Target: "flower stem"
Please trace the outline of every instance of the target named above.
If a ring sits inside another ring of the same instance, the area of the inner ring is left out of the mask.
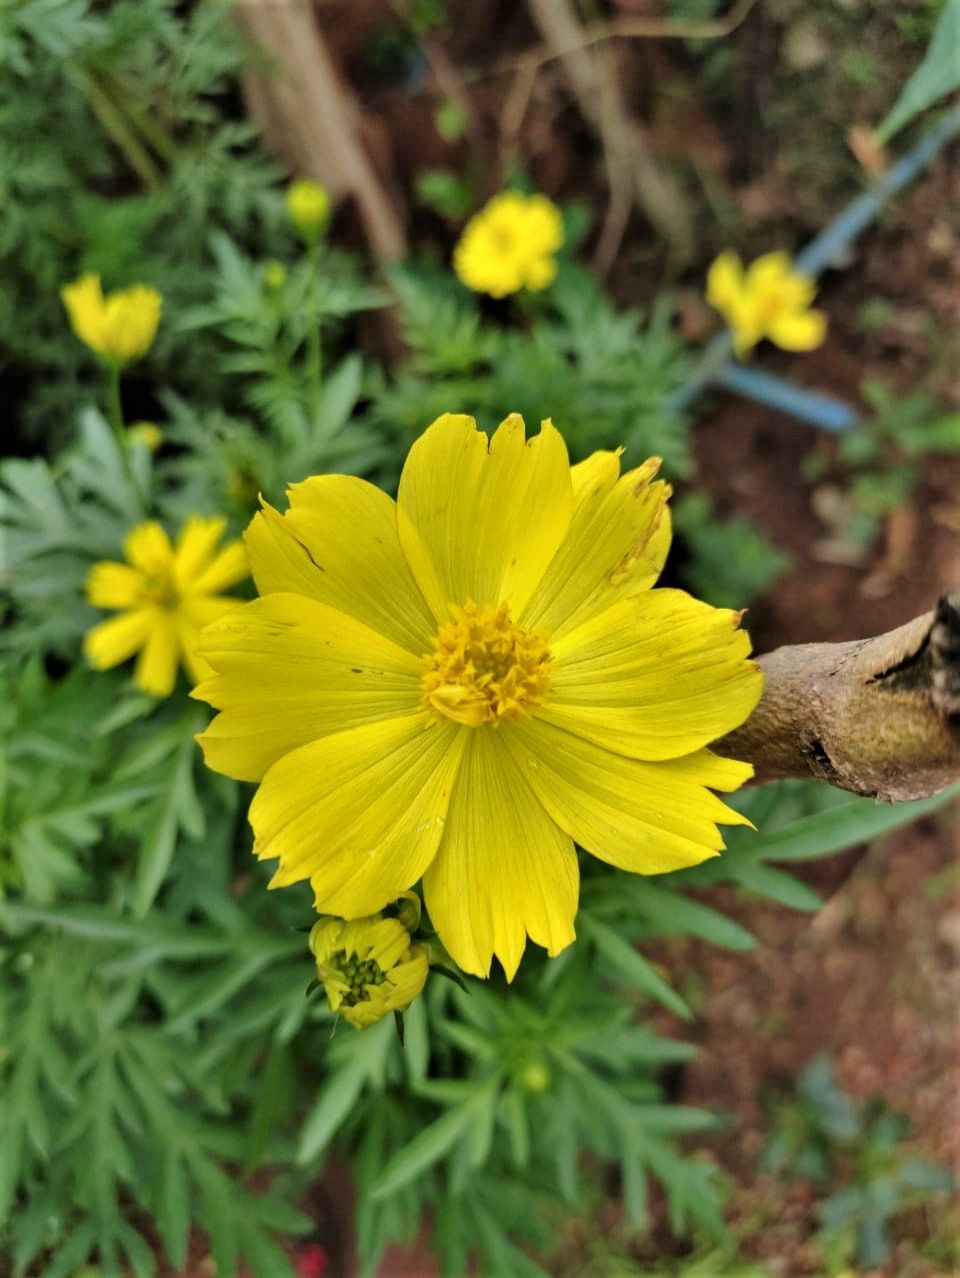
[[[323,367],[321,321],[320,314],[316,314],[307,334],[307,374],[313,405],[318,405],[322,388]],[[315,300],[319,270],[320,240],[316,239],[310,244],[308,256],[311,278],[311,296]]]
[[[115,434],[119,447],[124,448],[124,429],[122,403],[120,387],[120,365],[114,361],[110,361],[106,364],[107,376],[107,411],[108,419]]]
[[[140,511],[146,512],[146,501],[133,469],[129,452],[129,442],[125,432],[120,384],[121,374],[121,365],[113,360],[106,363],[107,390],[107,417],[114,435],[121,466]]]

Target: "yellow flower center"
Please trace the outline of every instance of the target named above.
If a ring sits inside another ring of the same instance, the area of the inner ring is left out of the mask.
[[[425,705],[465,726],[497,725],[503,718],[512,719],[532,712],[549,689],[551,660],[546,634],[542,629],[529,630],[510,621],[507,604],[480,607],[470,600],[463,608],[453,606],[455,621],[441,628],[432,642],[434,651],[422,657],[425,670],[422,683]]]
[[[338,975],[349,988],[341,1000],[343,1006],[353,1007],[362,1002],[370,1001],[369,987],[382,985],[386,978],[385,974],[374,959],[362,959],[356,954],[340,950],[332,955],[329,961],[329,966],[335,969]]]
[[[143,579],[143,600],[145,604],[164,609],[172,610],[177,608],[180,602],[180,592],[172,571],[162,569],[145,575]]]
[[[514,228],[501,225],[493,224],[488,227],[491,244],[491,248],[496,252],[506,255],[514,251],[517,244],[517,237]]]

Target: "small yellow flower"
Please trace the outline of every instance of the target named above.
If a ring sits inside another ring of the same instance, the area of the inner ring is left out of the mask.
[[[216,673],[192,694],[221,711],[200,738],[208,767],[260,785],[249,812],[258,856],[279,859],[275,888],[310,879],[318,912],[353,920],[374,914],[422,879],[429,917],[444,947],[463,971],[487,977],[495,954],[512,980],[529,937],[555,955],[573,941],[579,890],[578,845],[607,863],[641,874],[660,874],[713,857],[724,845],[717,826],[745,820],[712,793],[736,789],[752,773],[750,766],[711,754],[707,745],[744,721],[759,699],[762,680],[736,612],[710,607],[675,589],[653,589],[670,545],[669,488],[656,478],[657,459],[621,475],[619,452],[600,452],[571,468],[563,439],[549,421],[528,441],[522,418],[513,413],[489,439],[467,415],[445,414],[414,443],[403,469],[397,501],[360,478],[326,474],[292,486],[286,515],[266,505],[247,528],[246,543],[260,597],[204,631],[200,651]]]
[[[526,196],[518,192],[506,191],[494,197],[469,220],[454,250],[453,265],[458,278],[471,290],[500,298],[525,288],[539,292],[551,283],[556,273],[555,253],[563,244],[564,232],[560,212],[550,200],[541,195]]]
[[[323,984],[331,1009],[359,1029],[367,1028],[392,1011],[403,1012],[423,990],[429,970],[427,951],[423,946],[413,943],[401,917],[384,918],[380,913],[348,922],[338,918],[326,918],[315,924],[310,934],[309,945],[316,961],[318,980]]]
[[[158,327],[162,302],[161,296],[154,288],[139,284],[104,295],[98,275],[87,274],[60,290],[75,335],[97,354],[110,362],[120,365],[129,363],[143,356],[153,343]]]
[[[156,452],[164,440],[163,432],[157,424],[147,421],[141,421],[133,424],[127,429],[126,436],[129,444],[144,446],[151,452]]]
[[[716,258],[708,271],[706,301],[724,316],[733,336],[736,353],[742,357],[764,338],[789,351],[809,351],[821,345],[825,338],[827,322],[824,312],[810,308],[817,289],[814,281],[794,270],[790,256],[783,252],[773,252],[756,259],[745,272],[738,254],[727,250]]]
[[[315,241],[326,225],[330,215],[331,205],[329,196],[324,187],[308,179],[297,179],[287,187],[286,198],[287,209],[290,217],[303,239],[309,243]]]
[[[250,575],[245,550],[237,539],[216,550],[226,525],[225,519],[193,516],[185,522],[174,548],[161,524],[152,521],[135,526],[124,540],[125,563],[105,561],[93,565],[86,583],[87,602],[98,608],[120,610],[120,615],[96,625],[86,635],[84,647],[90,663],[97,669],[112,668],[139,652],[134,674],[137,685],[152,696],[169,696],[174,686],[178,666],[182,661],[194,682],[213,673],[196,652],[199,631],[238,605],[241,601],[220,593]]]

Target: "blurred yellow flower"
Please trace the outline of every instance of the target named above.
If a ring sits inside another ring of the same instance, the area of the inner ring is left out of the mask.
[[[151,452],[155,452],[163,442],[163,432],[157,424],[147,421],[142,421],[131,424],[127,429],[126,438],[131,445],[140,445],[145,447]]]
[[[288,274],[287,269],[283,262],[276,259],[270,259],[264,262],[262,270],[264,281],[269,288],[275,290],[281,289],[286,282]]]
[[[333,918],[322,919],[311,930],[309,944],[316,961],[318,980],[323,984],[331,1009],[359,1029],[367,1028],[392,1011],[403,1012],[423,990],[429,970],[427,951],[423,946],[411,942],[411,936],[399,917],[386,918],[379,914],[350,921]]]
[[[469,220],[454,250],[453,265],[459,280],[472,290],[500,298],[525,288],[539,292],[552,282],[556,273],[555,254],[564,241],[563,224],[559,209],[543,195],[527,196],[515,191],[505,191],[494,197]]]
[[[789,351],[809,351],[821,345],[825,337],[828,320],[822,311],[810,309],[817,288],[813,280],[795,271],[790,256],[783,252],[773,252],[756,259],[745,272],[738,254],[727,250],[716,258],[708,271],[706,301],[723,315],[733,335],[736,354],[743,356],[764,338]]]
[[[280,858],[272,887],[311,879],[318,911],[354,920],[375,913],[423,877],[427,908],[441,941],[461,969],[486,977],[495,954],[512,980],[529,936],[553,956],[572,942],[580,884],[574,841],[604,861],[633,872],[656,874],[698,863],[724,846],[716,825],[744,820],[710,792],[733,790],[752,774],[750,766],[714,756],[705,746],[745,720],[759,698],[762,679],[737,613],[708,606],[675,589],[652,590],[669,548],[668,487],[655,479],[656,459],[621,476],[618,452],[600,452],[571,469],[563,439],[549,422],[529,441],[521,417],[512,414],[489,440],[468,416],[445,414],[414,443],[404,467],[397,501],[355,476],[323,475],[292,486],[285,516],[265,504],[245,535],[260,596],[204,631],[199,651],[217,673],[193,691],[221,712],[199,739],[209,766],[235,778],[261,782],[249,813],[260,858]]]
[[[108,361],[118,365],[126,364],[143,356],[153,343],[158,327],[162,302],[161,294],[149,286],[138,284],[126,289],[115,291],[104,297],[99,276],[87,273],[61,290],[61,297],[66,308],[74,334],[96,353]]]
[[[250,575],[243,544],[237,539],[216,550],[226,525],[225,519],[192,516],[185,522],[174,548],[161,524],[152,521],[135,526],[123,541],[125,563],[105,561],[93,565],[86,583],[87,600],[96,608],[120,610],[120,615],[96,625],[86,635],[84,647],[90,663],[97,669],[112,668],[139,652],[134,674],[137,685],[151,695],[162,697],[172,693],[179,664],[183,663],[193,681],[210,676],[211,670],[196,652],[199,631],[242,602],[220,593]]]
[[[330,216],[331,204],[329,196],[325,188],[309,179],[297,179],[288,186],[286,194],[287,210],[292,221],[302,237],[309,243],[315,241],[325,226]]]

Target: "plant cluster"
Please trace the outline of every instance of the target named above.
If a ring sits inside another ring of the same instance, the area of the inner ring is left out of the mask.
[[[953,1178],[943,1166],[912,1154],[908,1147],[909,1121],[905,1115],[891,1111],[881,1097],[857,1104],[838,1086],[829,1057],[821,1056],[812,1061],[798,1078],[796,1097],[777,1105],[762,1165],[782,1176],[811,1181],[821,1196],[818,1209],[824,1251],[870,1269],[883,1263],[890,1253],[892,1228],[905,1211],[953,1188]]]

